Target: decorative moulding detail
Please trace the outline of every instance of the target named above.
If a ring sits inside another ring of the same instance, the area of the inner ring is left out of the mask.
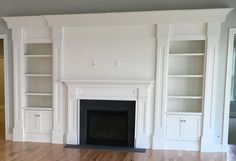
[[[108,25],[106,26],[113,25],[141,25],[146,24],[150,25],[157,24],[167,24],[188,23],[192,23],[217,22],[221,22],[225,21],[226,16],[233,8],[220,8],[218,9],[205,9],[183,10],[173,10],[151,11],[127,12],[122,12],[100,13],[77,14],[57,15],[47,15],[31,16],[9,17],[2,17],[7,23],[8,27],[12,29],[15,28],[48,28],[62,27],[85,26],[95,26]]]
[[[155,82],[152,80],[62,80],[62,82],[66,84],[68,86],[72,85],[74,86],[78,85],[82,86],[93,85],[110,86],[121,86],[138,87],[144,87],[152,85]]]

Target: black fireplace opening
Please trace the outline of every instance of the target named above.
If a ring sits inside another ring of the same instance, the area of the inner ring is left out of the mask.
[[[80,145],[94,145],[111,146],[134,147],[135,120],[135,101],[125,101],[103,100],[80,100]]]

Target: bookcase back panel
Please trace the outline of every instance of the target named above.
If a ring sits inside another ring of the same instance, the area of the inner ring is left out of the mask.
[[[26,92],[28,92],[33,93],[31,92],[40,93],[51,93],[52,91],[52,78],[50,77],[27,77],[26,80],[27,85],[26,88]]]
[[[26,44],[25,54],[28,55],[52,55],[52,45],[47,43],[33,43],[31,44]]]
[[[26,96],[26,106],[29,107],[34,107],[38,108],[36,107],[43,108],[51,108],[52,106],[52,100],[51,96]]]
[[[204,53],[205,51],[205,41],[199,40],[194,40],[190,41],[171,41],[170,44],[170,53]]]
[[[171,96],[202,96],[202,78],[170,78],[168,84],[169,82],[168,91],[168,95]]]
[[[167,112],[197,112],[197,113],[202,111],[202,99],[168,99],[167,110]]]
[[[51,74],[52,72],[52,59],[50,58],[27,58],[26,61],[26,73],[29,74]]]
[[[169,59],[169,74],[172,75],[203,75],[204,65],[204,57],[202,56],[170,56]]]

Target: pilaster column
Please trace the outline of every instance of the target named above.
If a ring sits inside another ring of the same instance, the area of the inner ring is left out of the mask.
[[[169,48],[169,28],[170,28],[169,24],[158,24],[157,27],[157,46],[156,69],[156,73],[155,100],[155,109],[154,116],[155,120],[154,125],[153,146],[154,149],[164,149],[165,147],[165,110],[167,95],[167,77],[168,73],[167,69]]]
[[[52,143],[60,143],[60,144],[64,143],[64,120],[63,109],[62,82],[61,84],[62,76],[62,62],[63,48],[64,32],[64,28],[60,27],[61,28],[52,28],[53,51],[53,124],[52,139]]]
[[[19,28],[20,29],[12,29],[13,50],[13,63],[14,91],[14,120],[13,137],[13,141],[22,141],[24,140],[23,129],[23,74],[24,76],[23,67],[23,34],[23,29]]]
[[[214,114],[214,103],[213,105],[214,100],[215,86],[216,81],[215,76],[216,71],[214,70],[216,69],[215,65],[216,59],[216,55],[218,54],[219,40],[221,28],[221,24],[219,23],[208,23],[207,28],[207,40],[206,44],[207,44],[206,48],[205,67],[205,88],[203,104],[203,129],[201,143],[201,151],[204,152],[209,152],[214,151],[214,139],[215,137],[213,131],[213,126],[214,120],[213,122]]]

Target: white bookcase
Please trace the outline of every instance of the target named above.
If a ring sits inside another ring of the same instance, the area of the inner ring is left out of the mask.
[[[169,145],[169,148],[178,147],[178,149],[189,147],[190,149],[194,148],[198,149],[202,134],[202,114],[203,108],[204,86],[205,57],[205,40],[182,40],[174,41],[170,40],[169,51],[167,58],[167,79],[166,118],[166,138],[167,148]]]
[[[52,44],[48,43],[27,43],[29,44],[25,44],[25,52],[24,56],[25,62],[25,71],[24,75],[25,79],[25,109],[39,109],[37,108],[44,109],[42,108],[52,109]]]
[[[24,118],[25,140],[28,141],[33,141],[37,140],[41,142],[51,142],[52,122],[53,93],[53,80],[52,69],[53,65],[52,48],[52,43],[26,43],[24,47],[25,51],[23,55],[24,63],[24,88],[23,90],[25,99],[24,108]]]
[[[201,113],[202,111],[203,88],[204,70],[205,40],[185,40],[183,41],[171,41],[170,46],[168,58],[168,87],[167,108],[167,112],[175,113]]]

